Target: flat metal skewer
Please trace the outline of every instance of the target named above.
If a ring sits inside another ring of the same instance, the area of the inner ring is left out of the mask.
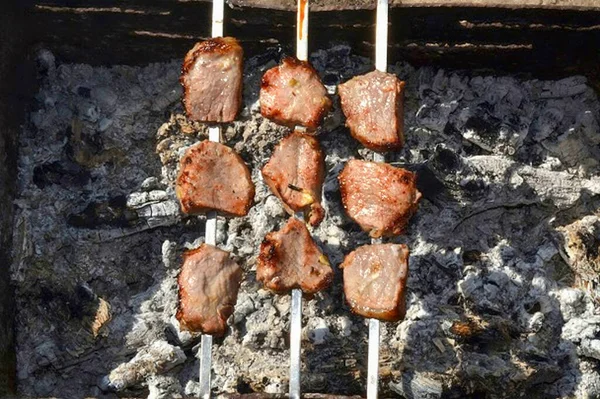
[[[377,6],[376,25],[376,56],[375,63],[376,69],[383,72],[387,72],[387,57],[388,35],[388,0],[378,0]]]
[[[301,332],[302,326],[301,322],[302,310],[302,291],[299,289],[293,289],[292,292],[291,317],[290,336],[290,370],[289,393],[289,397],[292,399],[300,399],[301,392],[300,383],[300,366],[301,344]]]
[[[207,334],[203,334],[201,339],[200,360],[200,369],[199,373],[200,383],[200,398],[205,399],[209,399],[211,396],[212,345],[213,339],[212,335]],[[212,37],[223,37],[224,13],[224,0],[213,0],[212,27]],[[207,214],[207,218],[205,228],[205,244],[216,246],[217,226],[217,216],[216,212],[212,211]],[[209,126],[209,140],[215,142],[220,142],[221,130],[221,126]]]
[[[297,7],[297,29],[296,56],[299,60],[306,61],[308,60],[308,40],[309,18],[309,0],[298,0]]]
[[[205,399],[209,399],[211,395],[211,357],[212,343],[213,339],[212,335],[207,334],[203,334],[201,342],[200,361],[200,398]]]
[[[367,399],[374,399],[378,397],[379,360],[380,323],[378,319],[371,318],[369,321],[369,330],[368,353]]]
[[[299,289],[292,289],[292,295],[290,329],[290,366],[289,399],[300,399],[301,395],[300,377],[301,361],[301,335],[302,323],[301,319],[302,315],[302,291]],[[299,60],[308,61],[308,28],[309,6],[309,0],[298,0],[297,11],[297,27],[296,56]],[[301,131],[304,129],[297,129]]]
[[[368,361],[367,392],[367,399],[376,399],[378,395],[379,369],[380,331],[380,320],[372,318],[369,321]],[[387,72],[387,55],[388,33],[388,0],[378,0],[377,4],[376,25],[376,52],[375,63],[376,69],[383,72]],[[375,162],[385,162],[385,156],[379,153],[375,153],[373,158]],[[371,240],[374,245],[382,242],[381,238]]]
[[[209,399],[211,396],[211,372],[212,362],[211,355],[213,338],[212,335],[207,334],[203,334],[201,339],[200,362],[200,370],[199,374],[200,380],[200,397],[203,399]],[[216,245],[217,225],[217,219],[216,212],[213,211],[208,213],[206,222],[205,243],[214,246]],[[209,135],[210,141],[218,141],[219,136],[217,134],[217,140],[213,140],[210,134],[214,132],[209,130]],[[210,127],[218,134],[220,133],[220,128],[215,128]]]

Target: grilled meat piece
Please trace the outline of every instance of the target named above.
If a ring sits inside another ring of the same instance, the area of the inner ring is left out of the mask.
[[[184,89],[184,105],[188,117],[193,120],[211,122],[229,122],[234,120],[242,103],[243,51],[237,40],[231,37],[217,37],[196,44],[187,54],[184,60],[180,81]]]
[[[357,76],[338,86],[338,91],[343,111],[346,117],[346,123],[353,137],[366,147],[375,151],[388,151],[400,149],[404,145],[403,128],[403,99],[405,82],[401,81],[393,74],[382,72],[377,70],[361,76]]]
[[[263,167],[262,172],[265,181],[275,195],[282,200],[287,211],[291,214],[300,211],[304,211],[308,221],[313,226],[319,225],[325,215],[321,202],[321,191],[324,178],[324,155],[317,140],[313,137],[294,132],[282,140],[276,147],[268,163]]]
[[[182,211],[186,213],[201,213],[213,209],[229,215],[240,216],[246,215],[252,204],[255,190],[248,168],[238,154],[230,148],[222,144],[205,140],[188,149],[181,160],[179,173],[176,184],[176,193],[180,201]]]
[[[403,318],[405,314],[405,291],[408,274],[408,266],[409,250],[406,245],[394,244],[375,244],[360,247],[346,256],[340,267],[343,271],[344,289],[346,300],[354,313],[367,317],[390,321],[397,321]]]
[[[216,335],[223,335],[227,328],[226,322],[229,316],[233,313],[237,298],[239,287],[242,277],[242,269],[230,258],[229,253],[208,244],[202,244],[199,248],[184,253],[184,261],[178,278],[179,290],[179,308],[176,316],[180,323],[182,329],[190,331]]]
[[[270,69],[263,75],[260,93],[261,114],[279,124],[292,127],[297,126],[303,126],[310,130],[315,130],[331,107],[331,100],[327,97],[327,92],[314,68],[307,61],[303,61],[287,56],[280,65]]]
[[[315,293],[328,287],[333,278],[333,271],[326,256],[320,250],[312,239],[308,230],[303,222],[292,216],[280,231],[268,233],[261,245],[257,266],[257,279],[264,283],[265,287],[279,293],[285,292],[298,287],[305,293]]]
[[[421,194],[416,187],[416,175],[412,172],[383,163],[379,163],[356,160],[350,160],[344,168],[338,177],[343,205],[349,216],[374,238],[384,236],[399,235],[404,231],[409,219],[416,211]]]

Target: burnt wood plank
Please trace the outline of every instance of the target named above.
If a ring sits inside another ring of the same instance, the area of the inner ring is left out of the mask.
[[[463,8],[468,7],[487,8],[522,9],[587,10],[600,10],[600,4],[594,0],[390,0],[389,5],[394,8],[423,7],[448,7]],[[42,0],[48,4],[57,4],[77,6],[105,5],[123,6],[136,5],[147,6],[156,4],[171,5],[179,3],[203,3],[208,2],[212,0],[93,0],[89,1],[83,0]],[[342,0],[338,1],[322,0],[311,0],[311,11],[356,10],[375,9],[376,2],[372,0]],[[229,0],[228,3],[235,7],[252,7],[292,11],[296,10],[296,0]]]
[[[597,74],[594,67],[600,59],[597,49],[600,42],[600,12],[495,9],[491,8],[396,8],[390,12],[390,62],[404,60],[419,65],[432,65],[456,69],[480,69],[514,73],[530,73],[540,77],[559,77],[574,73]],[[66,1],[52,0],[39,0],[28,4],[29,14],[33,20],[31,36],[32,44],[49,48],[64,62],[84,62],[92,64],[142,64],[182,57],[195,42],[209,36],[211,6],[207,2],[154,0],[150,1],[132,0],[119,1],[120,7],[114,7],[115,0]],[[270,46],[281,46],[286,53],[293,50],[295,16],[294,12],[235,7],[226,11],[226,33],[242,39],[247,57],[258,54]],[[356,53],[371,57],[374,38],[374,23],[371,13],[355,10],[314,13],[311,18],[310,49],[326,48],[334,43],[345,42],[350,44]]]

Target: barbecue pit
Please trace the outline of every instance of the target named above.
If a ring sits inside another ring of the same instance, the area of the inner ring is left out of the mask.
[[[477,7],[476,2],[415,3],[406,1],[390,10],[389,70],[406,81],[405,148],[388,157],[387,162],[416,171],[424,198],[406,236],[396,240],[411,247],[406,322],[382,325],[380,392],[383,396],[430,397],[512,397],[524,392],[544,397],[597,395],[600,389],[596,284],[597,275],[599,168],[598,9],[584,0],[515,8]],[[205,126],[185,120],[178,81],[182,57],[195,41],[210,35],[210,2],[130,1],[125,3],[38,1],[9,7],[0,17],[7,40],[2,40],[1,91],[8,94],[0,105],[1,202],[1,284],[12,283],[0,289],[2,320],[14,319],[14,340],[8,322],[1,337],[4,390],[34,397],[97,397],[198,395],[197,339],[176,330],[174,320],[181,252],[202,242],[203,217],[181,217],[172,188],[182,151],[209,134]],[[228,336],[214,342],[214,394],[281,393],[287,392],[289,298],[260,291],[253,272],[260,242],[266,233],[283,225],[288,216],[260,179],[260,170],[286,130],[260,117],[256,101],[262,73],[294,50],[295,3],[273,2],[275,10],[259,8],[260,2],[232,2],[227,10],[226,33],[240,39],[246,53],[243,114],[223,132],[225,140],[252,168],[257,203],[246,217],[220,221],[218,243],[236,256],[246,273]],[[304,304],[303,385],[304,392],[364,395],[367,324],[349,312],[342,298],[340,264],[344,255],[370,240],[342,211],[336,176],[350,157],[371,159],[374,154],[349,137],[337,100],[320,136],[327,157],[324,195],[327,218],[312,234],[337,269],[332,288]],[[321,10],[317,1],[311,15],[311,61],[329,87],[372,69],[374,8],[358,2],[339,2],[341,10]]]

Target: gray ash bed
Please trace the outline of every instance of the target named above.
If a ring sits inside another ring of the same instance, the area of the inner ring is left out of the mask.
[[[596,337],[600,324],[596,308],[599,229],[598,213],[600,142],[598,97],[584,77],[574,76],[555,81],[526,79],[500,74],[488,75],[395,63],[388,70],[407,82],[405,106],[405,148],[387,155],[386,162],[415,171],[423,198],[405,236],[391,240],[411,247],[406,319],[400,323],[382,323],[381,374],[382,395],[418,398],[459,397],[513,397],[525,393],[538,397],[580,397],[600,395],[600,342]],[[17,376],[20,395],[31,397],[142,396],[171,398],[198,394],[198,338],[179,330],[175,317],[181,252],[203,242],[204,217],[183,217],[173,190],[179,160],[186,148],[207,136],[207,126],[189,122],[183,115],[179,77],[181,59],[139,67],[120,66],[102,67],[57,62],[49,50],[36,54],[41,67],[39,92],[19,138],[18,174],[11,277],[16,289]],[[281,50],[274,48],[245,60],[242,116],[224,129],[224,142],[236,150],[251,168],[256,189],[255,204],[246,217],[219,219],[218,243],[244,268],[244,278],[229,332],[214,345],[214,394],[285,393],[288,381],[289,297],[270,294],[256,281],[255,266],[260,243],[267,232],[281,227],[287,219],[284,209],[259,176],[275,145],[289,130],[260,117],[257,101],[262,73],[281,59]],[[333,286],[307,301],[303,312],[303,391],[361,396],[365,382],[367,326],[362,318],[352,315],[344,301],[339,266],[344,255],[370,239],[342,210],[337,176],[349,158],[372,158],[373,153],[355,142],[344,125],[338,99],[334,95],[334,108],[318,135],[326,155],[326,179],[322,199],[327,217],[311,233],[335,267]],[[310,59],[329,88],[374,68],[370,60],[355,54],[347,44],[315,50]]]
[[[599,234],[599,83],[600,9],[594,0],[392,0],[390,12],[389,69],[407,82],[405,148],[388,156],[387,162],[416,172],[423,199],[406,235],[394,241],[411,246],[406,321],[382,324],[381,396],[414,398],[593,397],[600,396],[600,321],[598,308]],[[210,36],[210,2],[165,0],[9,0],[0,4],[0,310],[0,397],[137,397],[169,398],[197,396],[199,339],[177,329],[177,278],[184,251],[202,244],[205,218],[182,216],[173,189],[179,159],[187,147],[207,137],[206,126],[185,120],[178,81],[183,56],[197,41]],[[214,393],[222,397],[286,397],[288,372],[289,298],[262,290],[255,276],[258,246],[265,233],[286,223],[285,211],[260,178],[259,171],[286,130],[259,117],[257,101],[260,75],[294,47],[295,0],[230,0],[226,14],[226,33],[241,40],[246,54],[243,115],[225,130],[224,138],[250,165],[257,188],[254,207],[246,218],[220,219],[218,243],[244,267],[244,282],[228,334],[214,343]],[[342,211],[337,175],[348,159],[374,156],[351,138],[334,95],[334,109],[319,137],[326,154],[327,178],[323,194],[326,220],[311,232],[335,268],[333,286],[304,303],[302,388],[314,398],[365,394],[367,325],[345,306],[339,265],[344,255],[370,240]],[[310,59],[329,88],[373,68],[374,3],[362,0],[312,1]]]

